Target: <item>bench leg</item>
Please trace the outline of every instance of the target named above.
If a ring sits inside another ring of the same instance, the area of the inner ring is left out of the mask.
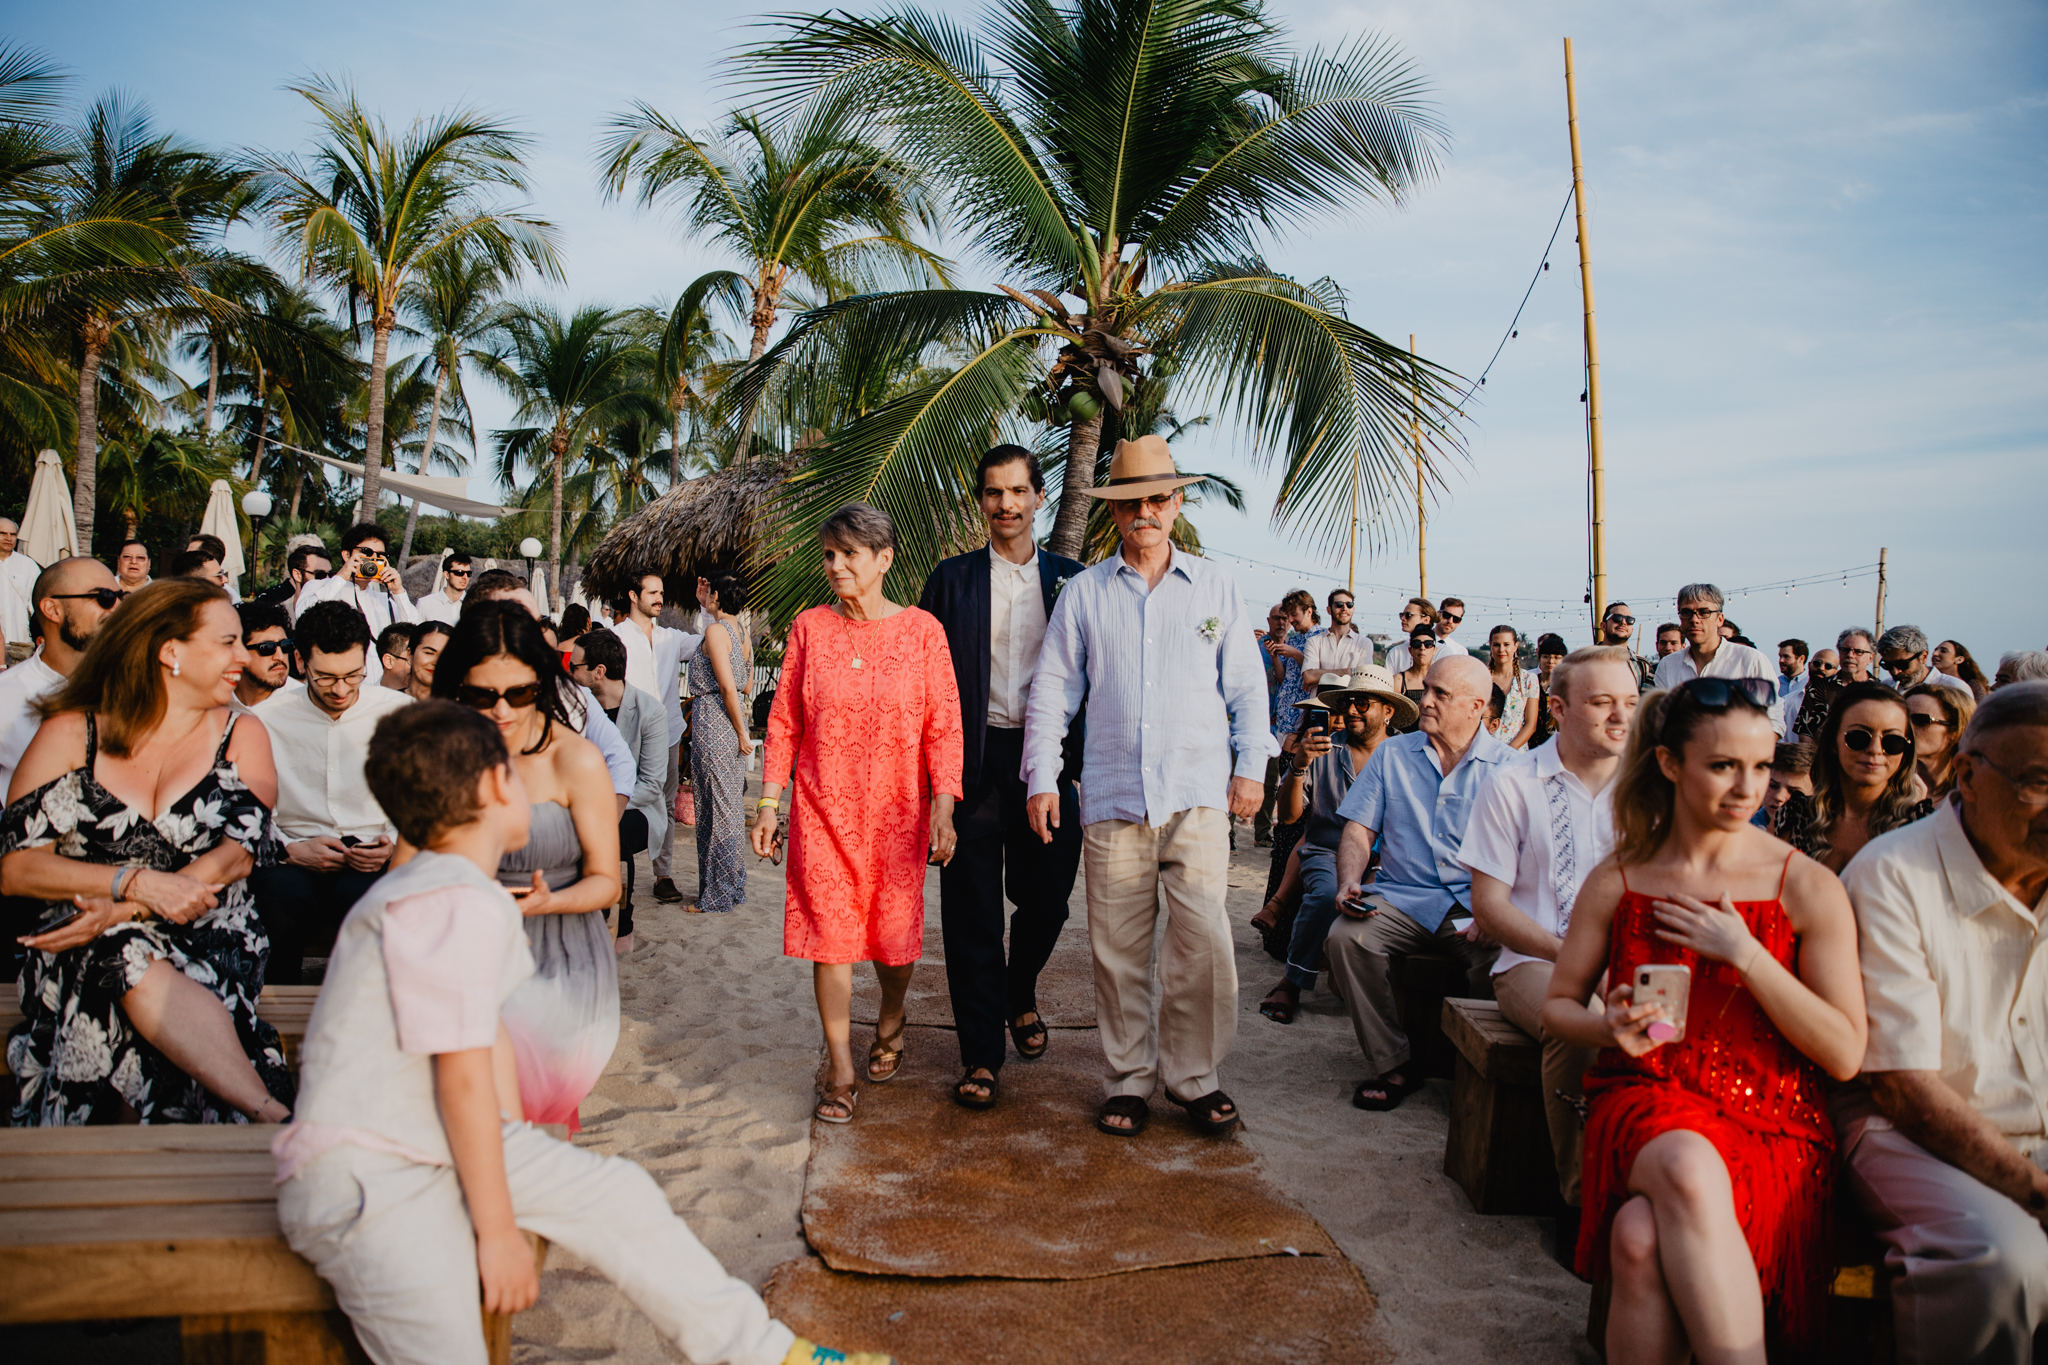
[[[187,1316],[181,1319],[182,1365],[370,1365],[369,1359],[359,1346],[346,1316],[338,1310],[321,1313],[259,1313]]]

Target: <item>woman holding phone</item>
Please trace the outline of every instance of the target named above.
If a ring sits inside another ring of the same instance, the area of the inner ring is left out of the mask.
[[[1846,893],[1831,873],[1749,822],[1765,795],[1775,748],[1768,680],[1701,678],[1644,698],[1615,789],[1616,854],[1592,873],[1575,902],[1542,1015],[1545,1027],[1567,1042],[1604,1049],[1584,1080],[1588,1102],[1579,1271],[1612,1284],[1606,1352],[1613,1365],[1684,1359],[1764,1363],[1767,1346],[1810,1351],[1820,1340],[1831,1251],[1827,1233],[1834,1146],[1821,1073],[1846,1081],[1860,1069],[1866,1032],[1855,924]],[[1665,1001],[1687,1000],[1683,1013],[1637,997],[1638,983]],[[1611,984],[1603,1008],[1592,992],[1604,971]]]

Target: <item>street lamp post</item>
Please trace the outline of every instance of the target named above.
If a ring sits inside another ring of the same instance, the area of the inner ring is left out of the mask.
[[[270,495],[260,489],[253,489],[242,497],[240,506],[244,514],[250,518],[252,525],[250,572],[253,586],[254,582],[260,581],[261,547],[260,540],[264,520],[271,514],[274,504]]]
[[[519,549],[526,562],[526,580],[530,591],[533,579],[533,561],[540,556],[544,547],[537,538],[529,536],[521,541]]]

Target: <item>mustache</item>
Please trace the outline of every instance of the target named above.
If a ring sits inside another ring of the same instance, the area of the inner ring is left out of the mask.
[[[1141,515],[1132,521],[1130,529],[1163,529],[1158,519],[1148,515]]]

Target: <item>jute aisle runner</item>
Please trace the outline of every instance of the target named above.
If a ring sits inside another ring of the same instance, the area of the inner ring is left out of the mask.
[[[766,1290],[770,1309],[802,1333],[844,1348],[891,1352],[906,1365],[957,1365],[988,1361],[1145,1361],[1375,1365],[1390,1358],[1374,1327],[1375,1303],[1367,1284],[1313,1218],[1263,1179],[1247,1144],[1198,1136],[1177,1110],[1155,1095],[1151,1125],[1137,1139],[1110,1138],[1092,1128],[1102,1060],[1095,1030],[1073,1016],[1072,991],[1040,992],[1053,1035],[1046,1059],[1005,1065],[1001,1104],[988,1113],[963,1110],[949,1096],[958,1071],[955,1035],[919,1022],[946,1007],[943,965],[930,961],[938,936],[933,923],[913,1003],[904,1070],[888,1085],[864,1087],[851,1125],[815,1124],[801,1217],[814,1256],[778,1267]],[[1053,960],[1070,974],[1087,959],[1085,925],[1076,914]]]

